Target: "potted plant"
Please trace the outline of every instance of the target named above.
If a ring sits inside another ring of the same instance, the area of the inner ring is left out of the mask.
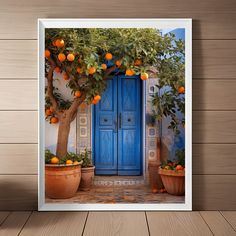
[[[87,148],[81,154],[81,158],[83,162],[82,165],[82,170],[81,168],[82,175],[80,184],[79,189],[83,191],[88,191],[90,190],[93,183],[94,173],[95,167],[96,166],[92,165],[91,156],[91,151],[88,151]]]
[[[67,153],[64,157],[60,159],[50,152],[50,150],[45,150],[45,192],[47,197],[52,198],[61,199],[70,198],[74,196],[77,190],[80,183],[81,177],[81,167],[82,161],[80,157],[74,153]]]
[[[169,160],[165,163],[162,164],[159,169],[159,173],[161,177],[162,181],[167,192],[173,195],[184,195],[185,191],[185,151],[184,149],[180,149],[176,151],[176,156],[178,159],[177,161],[173,161]]]

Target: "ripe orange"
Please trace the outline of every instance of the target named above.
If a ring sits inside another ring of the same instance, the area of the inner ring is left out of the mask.
[[[45,51],[45,57],[48,58],[49,58],[51,54],[49,50],[47,48]]]
[[[69,53],[67,56],[67,60],[72,62],[73,60],[74,62],[75,57],[73,53]]]
[[[63,78],[65,80],[69,80],[69,77],[67,73],[64,73]]]
[[[177,165],[175,169],[177,170],[175,171],[183,170],[184,169],[182,165]]]
[[[149,76],[148,75],[147,73],[142,73],[140,77],[142,80],[147,80]]]
[[[99,101],[94,99],[90,102],[95,105],[98,103],[98,102]]]
[[[52,115],[52,111],[49,109],[48,108],[45,112],[45,113],[47,116]]]
[[[78,72],[76,73],[81,73],[81,68],[79,67],[77,67],[76,71]]]
[[[60,73],[61,70],[60,67],[55,67],[54,71],[57,73]]]
[[[76,90],[74,94],[76,97],[80,97],[81,96],[81,92],[78,90],[77,91]]]
[[[134,62],[135,67],[136,66],[138,66],[142,65],[142,60],[140,59],[136,59]]]
[[[64,53],[60,53],[58,56],[58,60],[61,62],[65,61],[66,57]]]
[[[59,162],[59,158],[58,158],[55,156],[51,158],[51,164],[58,164]]]
[[[152,193],[157,193],[158,191],[158,189],[154,188],[152,189]]]
[[[178,88],[178,93],[183,94],[185,93],[185,88],[182,86]]]
[[[94,100],[98,101],[102,98],[101,97],[100,95],[96,95],[94,98]]]
[[[73,161],[71,160],[67,160],[66,163],[68,165],[73,164]]]
[[[54,124],[58,123],[59,119],[56,117],[52,117],[50,120],[50,122]]]
[[[64,47],[64,40],[60,39],[57,39],[55,43],[58,48],[60,48]]]
[[[91,75],[95,73],[96,72],[96,68],[95,67],[91,67],[88,69],[88,73]]]
[[[101,64],[102,69],[105,70],[107,69],[107,65],[105,64]]]
[[[120,67],[122,65],[122,61],[121,60],[117,60],[115,63],[117,67]]]
[[[53,46],[56,46],[56,41],[55,39],[52,43]]]
[[[111,60],[113,56],[111,53],[106,53],[105,58],[107,60]]]
[[[126,75],[129,76],[133,76],[135,72],[133,71],[135,70],[129,69],[126,70]]]

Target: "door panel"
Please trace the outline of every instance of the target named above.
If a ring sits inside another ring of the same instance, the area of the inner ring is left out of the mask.
[[[96,169],[96,174],[116,175],[117,173],[117,113],[117,80],[118,79],[114,78],[107,81],[107,90],[103,93],[101,101],[96,105],[94,110],[95,124],[95,130],[94,134],[95,134],[94,140],[95,144],[94,149],[95,163]]]
[[[118,108],[119,118],[118,141],[118,175],[140,175],[141,173],[141,124],[141,91],[140,80],[136,77],[131,77],[119,76],[118,83]]]

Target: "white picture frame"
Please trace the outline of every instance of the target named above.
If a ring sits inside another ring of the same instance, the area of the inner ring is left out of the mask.
[[[38,141],[39,139],[38,150],[38,210],[41,211],[117,211],[125,210],[134,211],[179,211],[177,210],[188,211],[192,210],[192,19],[38,19],[38,79],[39,93],[38,97],[39,105]],[[44,98],[45,78],[44,72],[45,62],[44,56],[45,42],[45,28],[95,28],[158,28],[162,29],[175,28],[185,28],[185,113],[185,154],[186,158],[185,163],[185,203],[145,204],[140,203],[136,204],[86,204],[68,203],[64,204],[56,203],[45,203],[45,181],[44,158],[45,140]]]

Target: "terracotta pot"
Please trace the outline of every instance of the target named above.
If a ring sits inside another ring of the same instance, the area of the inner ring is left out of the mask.
[[[49,198],[60,199],[64,199],[73,197],[77,191],[81,178],[81,163],[74,165],[64,165],[46,164],[45,167],[45,193]]]
[[[95,166],[91,166],[91,167],[82,168],[81,171],[82,175],[81,176],[81,181],[79,186],[79,190],[85,191],[89,191],[91,189],[93,182]]]
[[[168,193],[174,195],[184,195],[185,191],[185,172],[183,171],[177,172],[179,171],[171,170],[167,170],[159,168],[159,173],[160,175],[165,188]]]
[[[158,170],[160,166],[161,165],[157,163],[159,162],[156,162],[152,161],[154,162],[149,162],[148,164],[149,178],[149,182],[151,189],[153,193],[157,193],[159,189],[163,188],[163,186],[160,175],[158,174]]]

